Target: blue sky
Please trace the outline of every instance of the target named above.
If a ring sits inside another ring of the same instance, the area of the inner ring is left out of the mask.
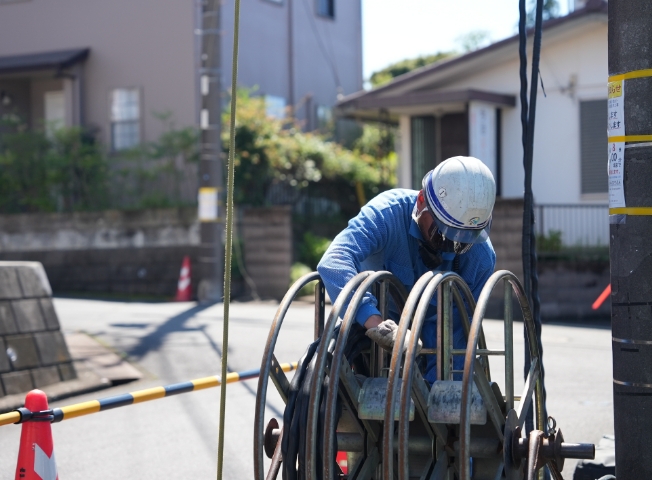
[[[518,21],[518,0],[362,0],[363,40],[363,69],[365,81],[374,72],[396,61],[444,50],[460,49],[456,40],[460,35],[477,30],[487,30],[493,42],[515,34]],[[568,11],[569,0],[558,0],[562,15]]]

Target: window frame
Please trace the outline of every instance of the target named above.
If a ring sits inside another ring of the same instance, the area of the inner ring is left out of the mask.
[[[579,191],[581,200],[591,201],[607,199],[608,193],[608,177],[606,165],[606,154],[608,146],[608,140],[606,128],[602,128],[604,125],[608,110],[608,99],[601,97],[578,98],[579,154]],[[604,148],[598,151],[605,152],[601,155],[596,150],[594,162],[596,166],[601,164],[604,168],[604,190],[600,191],[592,191],[593,180],[587,184],[585,182],[585,168],[587,168],[585,156],[589,154],[585,149],[585,144],[583,118],[583,104],[593,103],[604,102],[604,115],[596,119],[595,133],[604,130]]]
[[[335,20],[336,12],[335,4],[335,0],[315,0],[315,11],[318,17],[324,19]],[[323,2],[327,2],[330,12],[326,13],[322,12],[321,7]]]
[[[143,87],[133,86],[127,87],[119,87],[111,88],[108,94],[108,107],[109,133],[108,131],[110,150],[113,154],[121,151],[128,150],[142,144],[144,136],[143,107]],[[137,92],[138,98],[138,115],[137,119],[131,120],[114,120],[113,115],[113,96],[115,92],[120,90]],[[119,124],[125,124],[127,123],[132,123],[138,126],[137,140],[136,143],[127,147],[120,148],[116,148],[114,141],[114,125]]]

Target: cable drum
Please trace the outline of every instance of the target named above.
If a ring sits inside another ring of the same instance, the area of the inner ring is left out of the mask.
[[[321,454],[325,437],[323,430],[325,409],[325,399],[327,398],[330,379],[328,373],[322,378],[315,374],[316,354],[321,338],[309,345],[300,361],[297,371],[290,384],[288,399],[283,418],[284,425],[290,425],[289,431],[283,435],[281,447],[283,458],[283,480],[305,480],[307,476],[306,471],[306,447],[308,443],[306,433],[311,386],[313,381],[322,381],[322,386],[320,398],[318,430],[317,434],[318,444],[316,463],[317,471],[323,471],[324,460]],[[347,341],[345,356],[351,362],[353,370],[358,374],[365,376],[369,374],[368,362],[361,354],[363,350],[368,350],[370,346],[370,340],[365,336],[363,327],[355,325]],[[327,349],[327,372],[331,369],[332,356],[341,326],[340,320],[334,330]],[[330,436],[333,449],[336,450],[336,437]],[[337,463],[331,458],[332,469],[339,469]],[[336,415],[338,421],[341,414],[341,408],[339,404]]]

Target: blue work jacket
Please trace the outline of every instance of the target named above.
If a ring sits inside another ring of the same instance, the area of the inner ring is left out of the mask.
[[[409,292],[419,278],[428,271],[419,254],[419,240],[424,240],[417,224],[412,218],[412,212],[419,192],[406,189],[392,189],[378,195],[363,207],[358,215],[349,221],[348,225],[333,241],[317,267],[330,298],[334,302],[347,282],[359,272],[370,270],[374,271],[387,270],[396,276]],[[468,252],[459,256],[459,274],[469,286],[476,302],[483,287],[495,268],[495,253],[489,239],[485,242],[474,245]],[[436,348],[436,294],[428,310],[421,336],[425,348]],[[380,315],[375,298],[368,292],[364,298],[356,316],[356,321],[362,325],[374,314]],[[454,315],[454,348],[465,348],[466,342],[464,332],[458,315]],[[436,379],[436,358],[430,355],[425,378],[431,382]],[[454,369],[461,369],[463,358],[458,356],[454,363]],[[390,308],[390,318],[399,321],[398,313]]]

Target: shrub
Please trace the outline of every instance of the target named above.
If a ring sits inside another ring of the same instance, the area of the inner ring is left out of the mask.
[[[557,230],[549,230],[547,235],[537,235],[536,240],[537,250],[541,252],[557,252],[561,251],[562,247],[562,232]]]
[[[331,240],[326,238],[314,235],[310,232],[306,232],[299,247],[299,260],[313,270],[315,270],[322,257],[331,243]]]
[[[298,279],[307,274],[313,271],[310,267],[302,263],[297,262],[293,264],[291,268],[290,279],[290,285],[293,285]],[[317,282],[311,282],[300,290],[297,296],[314,295],[315,287]]]

